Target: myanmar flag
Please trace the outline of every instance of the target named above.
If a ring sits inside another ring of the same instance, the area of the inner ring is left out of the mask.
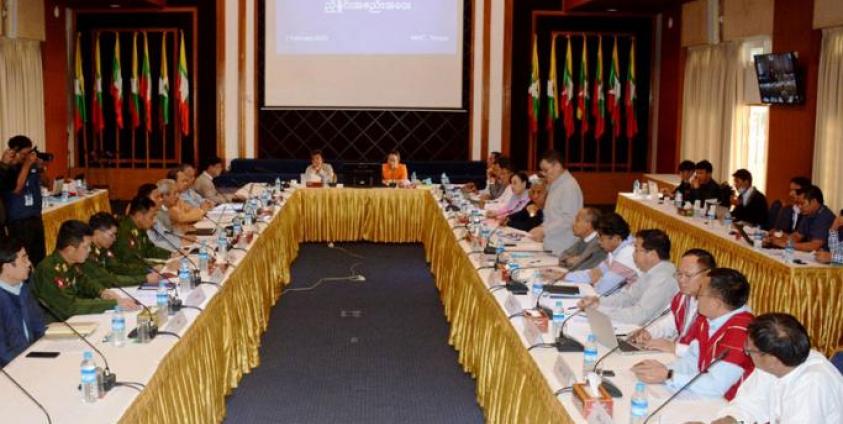
[[[162,33],[161,58],[161,64],[160,68],[158,92],[159,96],[159,124],[163,127],[170,123],[170,106],[169,93],[170,89],[169,85],[167,59],[166,38],[166,33]]]
[[[572,69],[572,50],[570,36],[567,37],[566,61],[564,71],[563,69],[562,109],[566,134],[566,138],[570,139],[574,132],[574,107],[573,103],[574,91]]]
[[[603,63],[602,38],[600,35],[598,45],[596,71],[594,86],[594,98],[592,114],[595,119],[595,139],[599,140],[604,133],[605,129],[605,101],[603,89]]]
[[[100,46],[100,40],[99,33],[97,33],[95,43],[95,66],[94,89],[94,94],[92,108],[93,117],[92,118],[94,132],[100,132],[104,129],[103,106],[102,78],[101,73]]]
[[[189,110],[189,85],[184,38],[183,32],[181,32],[180,48],[178,70],[178,75],[176,81],[176,97],[181,131],[184,136],[188,135],[190,131]]]
[[[151,93],[151,77],[147,33],[143,32],[144,44],[143,58],[141,68],[141,72],[139,84],[140,97],[143,101],[144,107],[146,132],[152,132]]]
[[[112,62],[112,83],[110,89],[113,101],[116,125],[121,129],[123,128],[123,106],[122,85],[123,87],[122,73],[120,61],[120,47],[119,34],[115,32],[115,41],[114,54]]]
[[[532,65],[530,86],[528,91],[529,99],[529,105],[528,112],[530,132],[532,133],[536,133],[538,129],[538,118],[540,107],[540,93],[539,64],[537,48],[537,39],[536,35],[533,35],[532,52]]]
[[[583,34],[583,43],[581,63],[579,75],[579,87],[577,113],[577,119],[581,121],[580,132],[583,136],[589,131],[588,115],[589,92],[588,81],[587,47],[587,37]]]
[[[628,139],[632,139],[638,132],[637,118],[636,113],[636,102],[637,98],[635,76],[635,41],[633,40],[630,51],[629,68],[627,79],[626,94],[625,98],[626,106],[626,116],[627,120],[626,133]]]
[[[556,37],[553,35],[550,54],[550,73],[547,85],[548,106],[547,125],[547,129],[552,129],[556,120],[559,118],[558,92],[557,71],[556,46]]]
[[[615,38],[612,54],[612,59],[609,76],[608,103],[607,107],[610,117],[614,137],[619,137],[621,132],[621,108],[620,104],[621,92],[621,82],[619,78],[619,70],[618,45],[617,38]]]
[[[137,46],[137,31],[133,35],[133,44],[131,66],[131,78],[130,80],[131,98],[129,103],[132,120],[132,128],[135,129],[139,127],[140,123],[140,104],[139,95],[137,53],[138,55]]]
[[[75,61],[74,92],[74,125],[75,131],[79,131],[87,121],[87,116],[85,100],[84,83],[84,78],[81,55],[81,33],[77,33],[75,52]]]

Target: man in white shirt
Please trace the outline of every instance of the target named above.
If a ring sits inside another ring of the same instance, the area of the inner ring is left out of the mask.
[[[640,230],[636,235],[633,257],[636,266],[642,273],[635,283],[626,285],[620,290],[602,300],[595,296],[589,296],[579,301],[578,306],[582,309],[598,306],[600,311],[610,316],[612,320],[630,324],[642,325],[656,317],[666,309],[677,290],[675,277],[676,267],[669,261],[671,244],[668,235],[662,231],[657,229]]]
[[[548,193],[546,203],[543,210],[544,218],[543,224],[530,231],[531,238],[537,241],[542,241],[545,250],[550,250],[554,255],[558,255],[576,242],[576,237],[573,233],[572,227],[576,214],[583,206],[583,195],[579,185],[572,175],[563,167],[560,156],[556,151],[550,151],[545,154],[540,163],[540,167],[548,183]]]
[[[713,424],[760,423],[843,423],[843,375],[820,353],[811,349],[808,335],[802,324],[791,315],[780,313],[771,313],[758,316],[749,326],[749,336],[744,349],[754,362],[756,369],[741,386],[735,398],[721,413],[722,417]]]
[[[716,267],[716,262],[712,254],[705,250],[696,248],[686,251],[680,261],[676,276],[679,292],[674,297],[670,304],[671,312],[651,324],[647,329],[643,329],[633,335],[633,341],[648,348],[678,355],[682,355],[687,349],[693,335],[690,330],[698,315],[697,296],[703,283],[708,280],[708,271]]]
[[[511,184],[511,179],[513,172],[509,159],[505,157],[500,157],[496,169],[496,184],[489,186],[490,196],[493,196],[489,199],[485,199],[484,209],[488,211],[496,210],[504,208],[509,202],[513,195]]]
[[[205,199],[207,199],[216,204],[219,204],[231,202],[234,196],[231,194],[224,194],[219,192],[214,183],[214,178],[218,177],[224,171],[224,162],[218,157],[211,157],[206,163],[205,170],[195,180],[193,184],[193,190]]]
[[[607,257],[597,266],[590,269],[570,272],[564,275],[563,280],[567,282],[592,285],[598,294],[607,295],[619,288],[624,284],[633,284],[637,280],[641,273],[634,261],[635,237],[631,237],[629,227],[625,220],[619,214],[613,212],[601,215],[598,224],[599,243],[602,249],[607,252]]]

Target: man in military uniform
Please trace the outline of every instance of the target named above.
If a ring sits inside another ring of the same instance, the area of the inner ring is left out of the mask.
[[[119,305],[126,310],[137,310],[138,306],[133,300],[122,297],[116,291],[107,289],[84,273],[81,266],[86,260],[90,250],[91,238],[90,228],[84,223],[76,220],[64,221],[59,230],[55,251],[37,265],[33,280],[33,290],[36,296],[45,302],[51,311],[61,319],[65,320],[73,315],[102,313]]]
[[[154,202],[146,197],[136,197],[131,203],[129,216],[123,219],[119,226],[116,240],[113,251],[118,261],[127,264],[135,264],[136,266],[147,265],[145,258],[149,258],[165,260],[170,258],[171,254],[168,250],[155,246],[146,233],[154,225],[157,208]]]
[[[138,261],[130,262],[122,262],[117,260],[111,248],[116,238],[117,228],[117,221],[110,213],[100,212],[89,218],[89,226],[92,231],[92,237],[91,252],[82,267],[85,274],[99,281],[106,280],[105,286],[136,286],[144,282],[153,284],[159,282],[159,276],[148,267]]]

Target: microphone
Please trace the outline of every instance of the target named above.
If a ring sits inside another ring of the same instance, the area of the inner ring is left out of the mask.
[[[44,413],[47,419],[48,424],[52,423],[51,417],[45,407],[31,394],[9,374],[4,368],[0,367],[0,372],[9,380],[23,393]]]
[[[196,263],[188,256],[183,253],[179,248],[166,237],[165,237],[154,227],[152,227],[151,230],[160,236],[169,246],[173,248],[178,255],[182,258],[186,259],[193,268],[192,277],[192,284],[194,287],[201,284],[200,270]],[[171,231],[165,230],[165,233],[172,233]]]
[[[621,344],[619,342],[618,344],[602,356],[595,362],[594,369],[599,375],[603,374],[597,370],[600,370],[599,366],[602,361],[621,348]],[[643,330],[647,328],[656,321],[671,311],[669,307],[660,313],[660,314],[646,322],[639,330]]]
[[[682,392],[697,380],[704,374],[706,374],[711,367],[723,360],[728,353],[730,349],[727,347],[724,351],[719,354],[709,366],[699,372],[690,380],[672,395],[655,410],[649,414],[642,424],[647,424],[650,420],[653,417]]]
[[[568,337],[564,335],[565,326],[569,320],[583,313],[585,311],[581,309],[575,313],[570,315],[563,320],[560,325],[560,331],[555,344],[558,351],[561,352],[584,352],[584,345],[576,340]],[[614,293],[627,284],[623,282],[613,289],[598,295],[598,299],[602,298]]]
[[[112,284],[110,288],[118,290],[124,294],[132,300],[137,304],[143,308],[143,312],[147,314],[150,320],[149,325],[149,336],[150,340],[154,339],[158,333],[158,328],[154,321],[154,316],[152,312],[147,305],[143,303],[138,299],[123,288]],[[134,331],[136,334],[140,327],[139,325]],[[132,332],[130,332],[128,337],[132,338],[131,337]]]
[[[514,293],[514,294],[521,295],[525,294],[529,291],[526,283],[518,281],[515,281],[515,276],[519,271],[531,269],[547,268],[546,265],[537,266],[539,265],[530,266],[520,267],[517,269],[513,270],[509,277],[509,281],[506,282],[506,286],[507,290]],[[536,309],[538,309],[538,300],[537,305]],[[543,287],[542,292],[545,291]]]
[[[76,330],[73,326],[64,320],[45,302],[36,296],[35,298],[40,305],[55,319],[67,327],[75,335],[96,352],[103,362],[105,367],[103,371],[103,388],[105,392],[109,391],[116,385],[116,374],[112,373],[107,359],[103,353],[83,335]]]

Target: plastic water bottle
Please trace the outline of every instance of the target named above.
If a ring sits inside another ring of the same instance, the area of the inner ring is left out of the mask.
[[[558,300],[554,303],[554,307],[552,309],[552,322],[553,334],[559,334],[560,329],[563,322],[565,318],[564,306],[562,300]]]
[[[69,193],[68,184],[63,182],[62,186],[61,201],[63,202],[67,202],[69,198]]]
[[[706,212],[706,216],[707,220],[709,223],[715,219],[716,218],[715,207],[711,206],[709,206]]]
[[[683,204],[683,196],[681,191],[677,191],[674,200],[674,204],[677,209],[682,208]]]
[[[726,212],[723,223],[726,231],[727,233],[729,232],[731,228],[733,223],[733,219],[730,213],[731,212]]]
[[[165,322],[168,316],[169,302],[169,296],[166,281],[161,280],[159,284],[156,294],[156,303],[159,323]]]
[[[792,239],[788,237],[784,250],[784,261],[787,263],[791,263],[793,262],[794,254],[794,245]]]
[[[760,229],[754,233],[753,240],[753,247],[756,249],[762,249],[763,245],[763,234]]]
[[[598,353],[596,337],[593,333],[589,333],[584,347],[583,356],[583,376],[587,375],[589,372],[593,371],[596,362],[598,358]]]
[[[93,355],[91,351],[85,351],[83,354],[83,360],[81,363],[81,389],[83,402],[90,403],[96,402],[99,397],[97,381],[97,374],[96,365],[93,359]]]
[[[631,399],[631,403],[630,424],[641,424],[646,420],[648,413],[648,401],[646,393],[646,387],[645,383],[638,381],[635,386],[635,391]]]
[[[217,244],[218,250],[218,257],[224,259],[227,253],[228,241],[224,230],[220,229],[219,231]]]
[[[206,241],[202,240],[200,244],[198,255],[199,261],[199,267],[201,272],[207,273],[209,268],[209,256],[207,248]]]
[[[418,181],[416,172],[414,171],[411,176],[411,180],[414,184],[415,183]]]
[[[637,179],[636,179],[633,184],[633,194],[635,195],[639,195],[641,190],[641,184],[639,180]]]
[[[280,178],[277,177],[274,182],[274,189],[276,193],[280,192],[281,190],[281,182]]]
[[[534,271],[532,277],[531,291],[534,296],[538,297],[542,292],[544,288],[544,283],[541,278],[541,274],[537,271]]]
[[[253,211],[254,207],[250,205],[247,209],[244,216],[244,226],[247,227],[251,227],[253,224]]]
[[[234,237],[238,236],[242,231],[242,228],[241,219],[239,215],[233,219],[233,233]]]
[[[182,258],[181,261],[179,271],[179,285],[182,290],[189,289],[191,281],[190,269],[188,263],[187,258]]]
[[[450,184],[449,178],[448,178],[447,174],[443,172],[441,175],[441,183],[446,186]]]
[[[113,313],[111,323],[112,340],[112,344],[116,347],[120,347],[124,346],[126,340],[125,323],[125,318],[121,306],[116,306]]]

